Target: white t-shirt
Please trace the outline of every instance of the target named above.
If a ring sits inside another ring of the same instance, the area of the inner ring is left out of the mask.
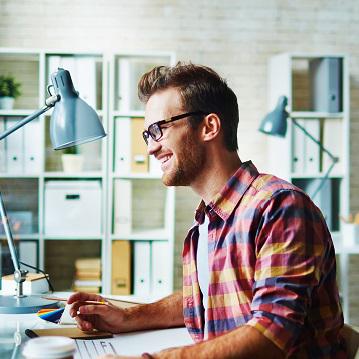
[[[205,318],[207,318],[208,300],[209,276],[208,246],[208,229],[209,219],[207,215],[205,215],[205,219],[203,223],[199,227],[199,236],[197,250],[197,270],[199,285],[203,298],[203,306],[205,310]],[[205,319],[205,326],[204,330],[205,340],[208,336],[208,332],[207,323]]]

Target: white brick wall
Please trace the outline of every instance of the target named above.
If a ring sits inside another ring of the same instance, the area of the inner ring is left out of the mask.
[[[295,1],[273,0],[224,0],[220,1],[190,0],[165,1],[161,0],[96,0],[56,0],[0,0],[0,47],[44,48],[60,50],[139,51],[175,51],[178,59],[201,63],[211,66],[227,78],[230,85],[238,95],[240,108],[240,122],[238,134],[240,154],[243,160],[252,159],[260,169],[264,163],[266,150],[266,137],[257,132],[259,122],[267,110],[266,105],[267,94],[266,89],[267,59],[272,55],[282,52],[340,52],[350,55],[351,99],[351,211],[359,211],[359,140],[359,2],[355,0],[338,1],[332,0],[307,0]],[[180,253],[182,235],[186,226],[182,220],[178,225],[178,246],[176,253]],[[192,196],[189,202],[193,208],[194,202]],[[181,192],[182,197],[190,194]]]

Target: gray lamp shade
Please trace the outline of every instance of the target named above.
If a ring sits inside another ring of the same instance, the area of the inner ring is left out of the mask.
[[[101,122],[96,112],[84,101],[80,98],[78,93],[74,88],[70,74],[67,70],[59,68],[57,72],[53,73],[51,76],[52,83],[56,94],[60,96],[60,100],[55,104],[50,123],[50,137],[54,150],[58,150],[96,140],[106,136]]]
[[[288,114],[285,108],[286,108],[288,102],[287,97],[281,96],[279,99],[277,104],[274,110],[265,116],[260,125],[259,130],[260,131],[266,134],[282,137],[285,137],[287,129],[287,122]]]

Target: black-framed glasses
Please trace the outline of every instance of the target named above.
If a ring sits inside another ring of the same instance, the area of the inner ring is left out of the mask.
[[[190,112],[178,115],[153,123],[149,126],[147,130],[143,131],[142,136],[143,134],[143,138],[147,145],[148,145],[148,140],[150,136],[154,141],[158,141],[162,138],[163,134],[161,126],[168,123],[192,116],[201,115],[206,115],[206,113],[202,111],[193,111],[195,112]]]

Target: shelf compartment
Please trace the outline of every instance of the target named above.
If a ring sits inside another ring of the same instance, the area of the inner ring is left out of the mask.
[[[113,208],[114,208],[112,233],[118,237],[124,238],[137,232],[150,231],[161,229],[166,227],[167,220],[166,215],[166,209],[168,202],[168,189],[163,185],[161,180],[153,179],[115,179],[113,182],[114,187],[113,200]]]
[[[340,222],[339,217],[341,212],[340,193],[341,179],[336,178],[332,178],[325,181],[325,182],[322,188],[315,198],[312,198],[313,202],[320,208],[330,230],[331,231],[339,231],[340,227]],[[293,184],[300,188],[305,192],[311,197],[314,193],[318,187],[321,181],[321,178],[304,178],[298,179],[293,179]]]
[[[38,256],[39,252],[39,241],[35,239],[31,239],[21,240],[14,238],[14,242],[17,253],[20,261],[30,265],[36,268],[39,266],[39,260]],[[11,257],[8,245],[7,240],[3,239],[0,239],[0,276],[8,275],[14,273],[14,268]],[[21,264],[20,263],[20,267],[29,271],[30,272],[35,272],[35,270]]]
[[[79,96],[95,109],[102,110],[103,106],[102,99],[102,86],[103,78],[102,57],[101,55],[81,54],[47,54],[46,59],[46,80],[49,85],[51,82],[51,74],[57,71],[59,67],[69,71],[74,85],[75,90],[79,92]]]
[[[83,172],[94,172],[98,173],[102,171],[103,141],[102,140],[86,143],[79,146],[71,147],[71,149],[67,149],[54,151],[51,143],[49,134],[50,132],[50,119],[47,115],[46,119],[45,134],[45,168],[46,174],[51,173],[57,173],[62,172],[66,177],[66,172],[63,171],[62,155],[68,153],[76,153],[82,157],[82,165],[78,172],[76,172],[76,177],[82,176]],[[73,172],[69,174],[73,176]]]
[[[320,175],[321,173],[325,174],[327,170],[331,167],[333,161],[329,155],[318,146],[302,129],[304,129],[319,142],[323,145],[323,147],[333,155],[339,159],[330,173],[331,177],[338,176],[343,173],[344,165],[344,149],[345,142],[344,135],[345,131],[344,126],[344,119],[339,117],[327,118],[308,118],[297,118],[296,123],[291,123],[291,157],[292,161],[291,170],[293,174],[297,174],[301,173],[307,177]]]
[[[39,54],[23,53],[0,53],[0,75],[9,75],[14,77],[16,81],[21,84],[20,90],[21,94],[18,98],[15,99],[14,110],[21,109],[37,109],[39,106],[39,94],[38,96],[40,72],[39,71]]]
[[[28,179],[2,178],[0,181],[0,189],[6,210],[9,218],[12,231],[14,237],[18,235],[20,236],[39,233],[38,222],[39,205],[38,200],[38,179]],[[1,230],[0,234],[5,232],[4,231],[1,225]]]
[[[137,88],[139,80],[143,74],[149,71],[156,66],[170,63],[170,56],[160,56],[134,55],[128,56],[125,55],[121,56],[115,56],[115,85],[114,102],[115,106],[114,110],[127,113],[133,111],[137,112],[140,111],[144,112],[144,105],[138,98],[138,92]]]
[[[79,240],[45,240],[44,243],[46,256],[45,257],[45,268],[56,291],[71,291],[72,289],[75,278],[75,263],[78,258],[101,258],[101,240],[94,241],[94,240],[89,241]]]
[[[292,101],[291,105],[293,111],[309,111],[330,112],[337,113],[342,111],[343,105],[342,80],[343,82],[343,66],[341,57],[312,57],[308,58],[292,58],[291,81],[292,79]]]
[[[142,175],[155,177],[159,178],[162,174],[160,162],[153,156],[149,156],[147,146],[143,139],[142,133],[144,129],[144,119],[140,117],[135,118],[125,117],[116,117],[114,120],[114,152],[113,165],[112,167],[114,172],[124,176],[132,175]]]

